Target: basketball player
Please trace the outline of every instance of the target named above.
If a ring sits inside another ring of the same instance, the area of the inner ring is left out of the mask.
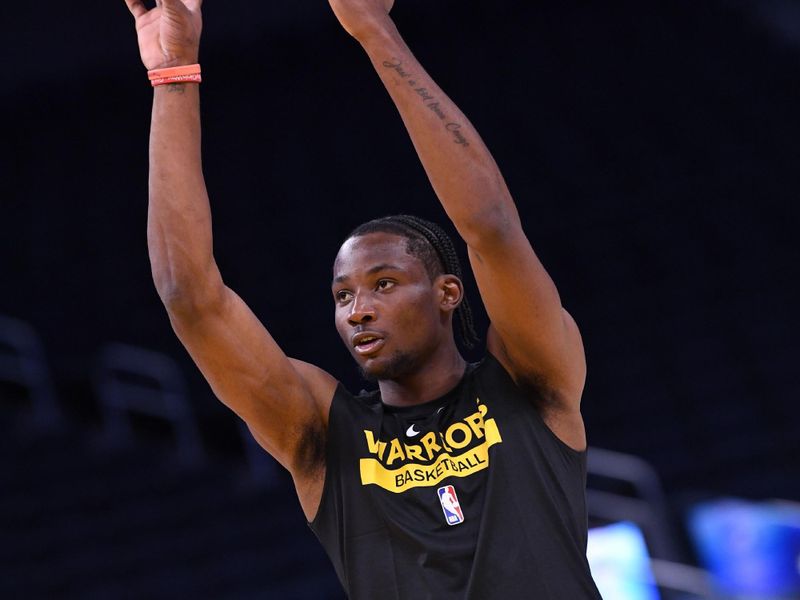
[[[225,285],[213,256],[210,208],[201,168],[198,59],[202,0],[160,0],[149,10],[141,0],[125,0],[135,20],[142,60],[155,82],[150,144],[150,193],[148,241],[154,281],[176,333],[220,399],[246,422],[257,441],[291,473],[304,514],[328,553],[347,593],[354,599],[578,599],[599,598],[586,561],[585,434],[579,407],[586,369],[580,334],[524,233],[512,198],[496,165],[475,129],[414,58],[389,16],[392,0],[329,0],[342,27],[361,44],[400,113],[441,204],[468,248],[470,261],[491,324],[486,335],[486,356],[479,364],[466,364],[454,340],[454,317],[466,345],[475,341],[455,253],[448,237],[433,223],[409,216],[386,217],[359,226],[341,245],[333,265],[332,292],[337,330],[362,372],[378,384],[375,393],[352,396],[326,371],[286,355],[238,295]]]

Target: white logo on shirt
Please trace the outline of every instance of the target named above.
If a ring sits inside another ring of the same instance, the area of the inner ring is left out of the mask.
[[[409,437],[413,437],[419,434],[420,432],[421,431],[415,429],[415,425],[413,424],[407,429],[406,434]]]

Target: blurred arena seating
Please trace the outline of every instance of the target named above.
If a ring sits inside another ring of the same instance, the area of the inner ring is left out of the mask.
[[[26,391],[30,409],[26,414],[29,419],[28,427],[51,429],[60,422],[60,412],[42,343],[32,327],[26,322],[0,314],[0,381]]]
[[[204,451],[198,426],[193,415],[184,380],[176,363],[163,354],[119,343],[105,345],[101,350],[95,375],[95,391],[103,410],[104,436],[109,444],[130,444],[132,435],[131,418],[133,413],[159,420],[168,425],[174,434],[176,452],[180,460],[187,464],[198,464],[204,459]]]
[[[30,359],[31,348],[38,348],[36,377],[23,377],[11,369],[3,369],[0,384],[0,598],[342,598],[342,593],[328,560],[306,525],[287,476],[280,473],[271,459],[251,457],[247,469],[242,459],[233,461],[205,455],[195,435],[187,397],[181,395],[182,381],[169,358],[146,350],[119,345],[108,346],[99,353],[97,379],[98,400],[106,409],[101,428],[62,417],[56,429],[20,429],[28,414],[36,414],[43,382],[48,380],[33,330],[7,318],[1,321],[3,339],[16,341],[17,360]],[[166,429],[151,421],[138,422],[126,412],[153,416],[171,426]],[[3,359],[13,360],[14,352],[7,352]],[[121,388],[118,377],[127,376]]]

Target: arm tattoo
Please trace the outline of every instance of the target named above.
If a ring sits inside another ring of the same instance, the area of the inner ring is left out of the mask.
[[[445,123],[445,130],[449,132],[453,137],[454,143],[467,148],[470,144],[467,139],[461,131],[462,125],[455,122],[449,121],[439,102],[435,98],[426,87],[419,85],[415,78],[407,71],[403,67],[403,62],[395,57],[391,59],[382,61],[382,65],[386,68],[395,71],[420,97],[425,106],[431,110],[437,117]]]

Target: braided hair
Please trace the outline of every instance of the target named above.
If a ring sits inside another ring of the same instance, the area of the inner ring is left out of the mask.
[[[347,239],[378,232],[395,234],[407,239],[406,251],[411,255],[421,260],[431,280],[442,274],[452,274],[462,280],[461,265],[450,236],[437,224],[415,216],[407,215],[394,215],[369,221],[355,228]],[[465,295],[455,312],[459,316],[461,342],[470,350],[480,340],[475,331],[472,310]]]

